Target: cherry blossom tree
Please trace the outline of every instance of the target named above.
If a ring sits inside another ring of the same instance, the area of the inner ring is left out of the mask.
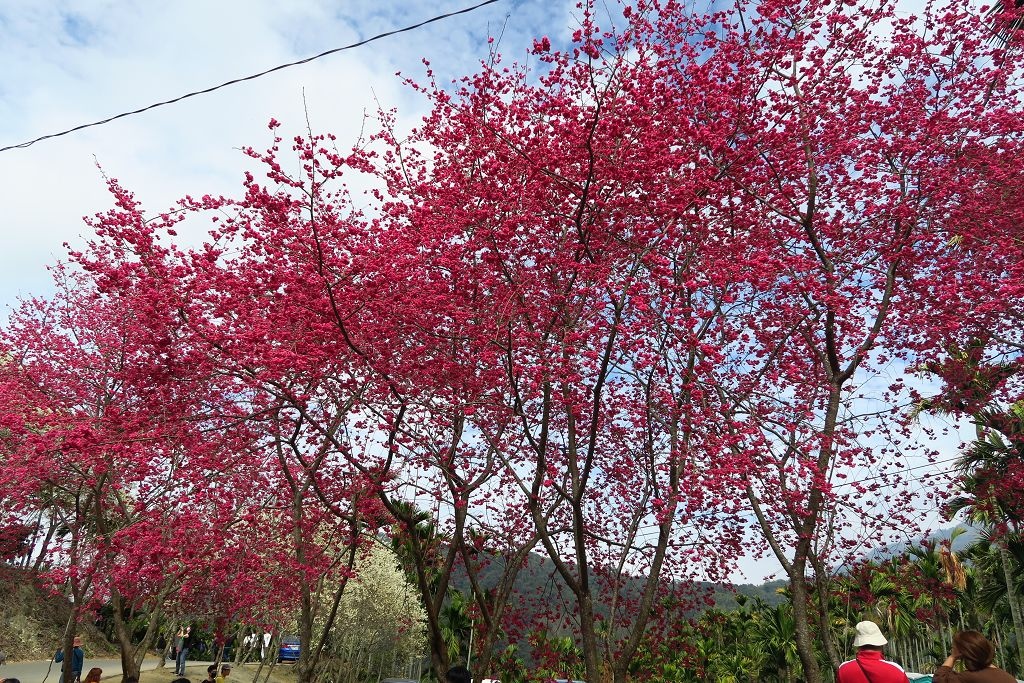
[[[894,3],[763,0],[696,17],[675,1],[641,0],[603,30],[590,3],[582,3],[579,28],[564,51],[537,39],[530,68],[491,61],[452,87],[414,84],[433,108],[414,132],[399,131],[394,113],[379,112],[377,131],[342,153],[334,136],[299,135],[285,153],[276,121],[270,150],[252,150],[241,197],[186,197],[173,210],[150,216],[113,181],[116,208],[92,221],[97,239],[75,258],[85,272],[57,303],[29,306],[6,335],[1,444],[17,463],[7,495],[31,517],[44,499],[70,533],[54,541],[72,561],[67,576],[94,577],[119,529],[138,529],[161,552],[175,553],[159,521],[176,514],[212,545],[203,561],[222,590],[207,596],[183,574],[179,594],[224,619],[252,616],[271,581],[284,587],[274,599],[299,603],[303,680],[310,680],[366,534],[392,526],[423,602],[433,669],[439,677],[450,663],[441,616],[457,569],[467,574],[489,670],[491,649],[513,626],[507,603],[528,551],[539,543],[571,596],[567,651],[578,648],[588,681],[626,681],[640,647],[672,629],[657,604],[692,610],[702,602],[698,581],[724,579],[753,531],[789,576],[795,637],[805,680],[823,681],[813,629],[833,666],[839,659],[828,620],[829,574],[856,549],[883,539],[886,524],[909,524],[886,486],[842,483],[853,472],[878,468],[895,483],[911,394],[899,381],[867,400],[859,388],[888,371],[933,362],[953,343],[987,329],[996,349],[1019,356],[1022,99],[1008,41],[993,41],[984,16],[953,3],[929,5],[920,18],[900,13]],[[184,221],[212,226],[206,245],[190,250],[161,246]],[[481,582],[484,554],[499,548],[509,559],[497,591]],[[311,597],[326,584],[339,589],[325,619]],[[355,182],[375,187],[357,203],[347,187]],[[115,524],[106,513],[115,499],[122,508]]]
[[[443,289],[443,299],[471,353],[501,370],[496,390],[475,410],[473,422],[499,455],[514,487],[509,507],[530,518],[549,557],[572,593],[588,678],[623,680],[647,626],[653,603],[672,580],[683,591],[697,578],[718,578],[738,551],[738,537],[712,520],[735,509],[728,468],[715,470],[715,462],[730,453],[719,431],[706,428],[723,414],[716,394],[706,391],[723,344],[735,332],[719,324],[724,282],[709,281],[707,265],[726,255],[718,238],[704,231],[700,208],[716,169],[692,169],[698,147],[689,144],[690,124],[677,114],[650,116],[653,105],[666,100],[655,48],[638,40],[610,41],[608,57],[594,28],[588,25],[575,52],[544,57],[551,70],[534,85],[526,72],[493,67],[467,80],[454,96],[440,88],[425,88],[436,108],[410,142],[385,131],[382,139],[390,145],[388,232],[404,231],[428,257],[422,278]],[[625,585],[643,575],[639,597],[629,595]],[[544,55],[549,46],[538,40],[536,52]]]
[[[87,610],[112,596],[120,603],[119,582],[124,568],[136,565],[134,544],[145,540],[156,553],[146,555],[153,569],[160,566],[159,548],[178,556],[163,525],[179,502],[183,483],[174,476],[187,437],[165,407],[175,403],[165,383],[142,380],[159,365],[145,342],[145,327],[139,324],[138,311],[99,293],[87,279],[57,268],[57,293],[52,299],[27,301],[12,317],[3,337],[6,361],[2,367],[4,440],[3,485],[6,509],[25,517],[40,513],[46,518],[45,579],[73,602],[64,647],[68,657],[76,625]],[[126,672],[139,665],[123,651]]]
[[[840,663],[827,621],[828,575],[854,549],[871,543],[888,524],[907,525],[893,491],[873,485],[836,486],[855,468],[891,468],[912,445],[901,439],[900,425],[910,413],[897,407],[909,395],[899,384],[879,392],[871,406],[855,388],[888,366],[919,362],[977,323],[963,308],[962,301],[991,301],[1007,262],[1000,252],[1019,226],[1020,203],[1005,191],[1021,177],[1007,165],[1021,142],[1019,83],[1000,45],[990,42],[983,16],[958,4],[930,4],[921,18],[900,13],[893,2],[852,10],[830,2],[768,3],[724,14],[704,44],[715,51],[697,72],[724,74],[729,97],[712,110],[736,126],[727,146],[705,149],[705,159],[722,173],[716,204],[707,219],[727,226],[750,259],[744,266],[759,269],[755,289],[740,288],[732,313],[745,329],[720,367],[719,393],[732,411],[736,455],[744,459],[746,496],[762,533],[790,578],[798,644],[806,680],[820,680],[813,641],[820,640],[833,665]],[[879,500],[884,514],[860,528],[850,528],[851,518],[864,523],[865,498]],[[808,579],[812,575],[818,604],[812,607]],[[872,434],[891,440],[879,446]],[[816,639],[809,625],[817,617]]]
[[[451,281],[447,302],[467,301],[459,319],[476,322],[480,356],[497,349],[506,374],[489,435],[517,477],[542,543],[579,600],[581,634],[588,677],[621,676],[638,641],[630,635],[600,656],[590,575],[625,565],[603,543],[639,563],[644,555],[632,534],[646,520],[657,520],[660,535],[643,568],[658,578],[664,557],[684,558],[680,544],[669,545],[673,522],[735,511],[728,485],[738,484],[760,531],[790,577],[799,650],[807,679],[821,680],[810,624],[816,619],[830,661],[839,664],[827,622],[827,575],[850,549],[881,538],[886,518],[851,530],[847,510],[878,487],[834,485],[844,471],[892,465],[896,449],[871,443],[872,433],[898,439],[907,416],[865,407],[853,388],[890,364],[917,362],[999,310],[996,292],[1006,293],[1019,267],[1019,167],[1013,163],[1021,141],[1019,80],[981,15],[958,5],[930,5],[921,19],[898,13],[893,2],[854,10],[828,2],[758,3],[707,17],[690,17],[674,2],[626,8],[629,32],[601,35],[586,14],[572,51],[552,54],[546,39],[534,47],[548,68],[535,82],[520,69],[485,68],[455,92],[425,87],[436,108],[410,142],[389,134],[389,230],[407,229],[431,255],[433,282]],[[644,629],[653,583],[634,613],[637,635]],[[908,397],[899,384],[879,397],[891,408]],[[963,299],[986,303],[979,317],[963,315]],[[877,499],[899,525],[891,492]],[[614,596],[615,573],[600,593]],[[599,517],[602,510],[615,510],[614,524]],[[816,581],[817,610],[811,602],[810,581]]]

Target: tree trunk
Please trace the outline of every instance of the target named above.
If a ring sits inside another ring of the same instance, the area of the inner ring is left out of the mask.
[[[838,670],[842,662],[832,635],[829,608],[830,591],[829,584],[830,577],[824,564],[817,560],[817,556],[812,554],[811,559],[816,574],[815,591],[818,606],[817,613],[819,633],[819,640],[822,644],[834,671]]]
[[[1022,619],[1021,608],[1016,592],[1013,576],[1011,555],[1005,546],[1001,542],[998,546],[1003,569],[1007,592],[1007,596],[1014,628],[1014,637],[1016,649],[1017,672],[1024,671],[1024,631],[1024,619]]]
[[[81,601],[76,599],[72,608],[62,645],[62,672],[61,679],[62,683],[74,683],[74,678],[73,666],[74,658],[74,641],[81,612]]]
[[[43,539],[38,545],[38,553],[32,565],[32,573],[37,575],[40,571],[43,563],[48,554],[48,548],[59,525],[55,523],[52,518],[47,526],[47,530]],[[41,524],[42,514],[39,520]]]
[[[112,588],[111,601],[114,631],[119,648],[123,678],[132,677],[139,679],[141,662],[135,662],[135,651],[131,640],[131,636],[123,617],[123,599],[117,588]],[[152,630],[152,621],[149,629]]]
[[[810,602],[803,562],[798,561],[794,563],[790,577],[790,587],[792,599],[796,645],[803,669],[803,679],[808,683],[824,683],[816,655],[813,639],[810,633]]]
[[[584,662],[588,680],[603,683],[601,677],[601,663],[598,651],[598,641],[594,618],[593,603],[589,588],[585,588],[578,596],[582,647]]]
[[[171,623],[171,628],[165,640],[165,645],[161,652],[161,656],[158,664],[158,668],[164,668],[165,666],[173,644],[174,638],[174,627]]]

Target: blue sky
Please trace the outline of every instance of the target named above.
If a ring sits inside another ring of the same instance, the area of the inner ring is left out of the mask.
[[[487,54],[487,35],[503,33],[499,49],[507,60],[524,60],[534,36],[566,37],[571,29],[575,4],[572,0],[504,0],[420,29],[206,95],[22,149],[0,153],[0,195],[4,248],[0,250],[0,321],[17,298],[49,291],[48,265],[65,256],[64,241],[79,246],[87,232],[81,218],[106,209],[110,205],[97,164],[136,193],[150,211],[161,210],[183,195],[236,191],[247,161],[238,149],[249,144],[261,149],[271,138],[265,124],[273,117],[283,122],[286,138],[305,129],[304,97],[316,132],[334,132],[342,144],[356,140],[365,108],[396,107],[403,121],[410,125],[425,113],[423,100],[401,84],[396,71],[419,77],[426,58],[444,83],[474,71]],[[0,7],[0,147],[90,122],[305,57],[475,4],[480,0],[288,0],[187,0],[172,3],[120,0],[12,1]]]

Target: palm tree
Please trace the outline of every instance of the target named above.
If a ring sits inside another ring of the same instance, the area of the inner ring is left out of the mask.
[[[755,641],[766,655],[762,672],[764,681],[775,679],[781,683],[792,683],[800,673],[800,658],[796,647],[795,624],[792,614],[792,607],[787,602],[770,608],[760,600],[759,608],[752,614],[755,627]]]
[[[968,575],[968,586],[964,601],[969,607],[975,609],[972,626],[995,636],[999,649],[1012,652],[1007,638],[1003,637],[1002,624],[1008,621],[1012,622],[1013,614],[1012,597],[1021,595],[1024,590],[1021,581],[1024,576],[1021,570],[1024,565],[1024,542],[1019,535],[1011,536],[985,528],[980,538],[965,551],[965,557],[970,563]],[[1019,643],[1014,635],[1014,646]],[[1012,657],[1007,656],[1005,660],[1012,661]]]
[[[448,601],[440,612],[441,632],[448,654],[449,660],[454,662],[464,660],[468,661],[472,654],[469,650],[471,643],[470,636],[472,629],[472,621],[469,615],[469,605],[463,593],[455,589],[450,589]]]
[[[1006,408],[999,407],[993,399],[997,389],[1007,378],[1021,371],[1021,366],[1011,363],[983,363],[986,339],[973,339],[965,347],[951,346],[946,362],[927,365],[927,370],[944,378],[948,387],[945,395],[924,403],[917,410],[930,410],[954,414],[970,413],[978,436],[957,461],[960,494],[946,503],[945,512],[950,517],[963,510],[969,520],[986,528],[993,538],[1003,537],[998,544],[1017,652],[1016,663],[1018,671],[1024,671],[1024,619],[1014,580],[1012,556],[1007,545],[1019,538],[1021,523],[1024,518],[1024,500],[1018,487],[1013,486],[1013,475],[1024,474],[1024,402],[1018,402]],[[1021,28],[1017,20],[1007,30]],[[1024,0],[1014,0],[1016,7],[1024,6]]]
[[[1014,576],[1014,561],[1009,545],[1020,543],[1020,531],[1024,513],[1017,489],[1005,485],[1024,469],[1024,403],[1018,402],[1006,410],[990,408],[979,411],[974,420],[980,435],[957,461],[957,468],[961,474],[960,484],[961,494],[947,503],[946,510],[949,516],[964,510],[969,520],[984,527],[988,536],[998,549],[1017,648],[1017,671],[1024,671],[1024,618]]]

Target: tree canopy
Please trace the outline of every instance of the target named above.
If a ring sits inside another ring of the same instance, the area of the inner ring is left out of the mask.
[[[0,493],[10,524],[31,526],[33,552],[46,554],[45,575],[85,606],[112,599],[177,616],[206,614],[224,634],[234,622],[273,624],[297,610],[301,680],[313,680],[338,663],[330,629],[356,609],[348,586],[383,533],[391,534],[404,574],[419,593],[434,674],[469,656],[473,633],[482,675],[497,674],[519,643],[576,659],[589,681],[664,680],[653,653],[670,652],[682,620],[708,601],[705,581],[723,581],[744,552],[772,552],[787,573],[789,605],[757,618],[759,634],[792,642],[771,666],[819,682],[842,655],[830,618],[835,568],[912,522],[896,491],[908,451],[927,460],[935,448],[909,439],[912,372],[940,365],[949,349],[984,335],[983,359],[1019,363],[1024,105],[1012,38],[994,42],[984,14],[955,2],[931,4],[916,18],[889,2],[760,0],[697,17],[676,1],[639,0],[606,28],[586,2],[571,46],[536,40],[529,67],[493,60],[456,84],[411,83],[433,107],[416,129],[400,131],[394,112],[380,111],[369,134],[346,149],[335,135],[307,133],[285,142],[280,122],[270,121],[270,148],[245,150],[249,164],[238,196],[185,197],[173,208],[150,214],[118,180],[109,180],[113,208],[88,220],[93,238],[57,270],[57,294],[24,302],[0,335]],[[542,549],[557,571],[565,599],[511,594],[532,548]],[[1021,399],[1015,373],[1007,372],[987,395]],[[550,604],[540,623],[524,623],[519,599]],[[200,224],[209,231],[205,244],[185,248],[175,235]],[[496,585],[479,580],[496,555],[504,558]],[[897,378],[868,395],[862,387],[895,369]],[[464,571],[471,589],[463,595],[450,584],[454,571]],[[358,180],[375,188],[357,201],[348,187]]]

